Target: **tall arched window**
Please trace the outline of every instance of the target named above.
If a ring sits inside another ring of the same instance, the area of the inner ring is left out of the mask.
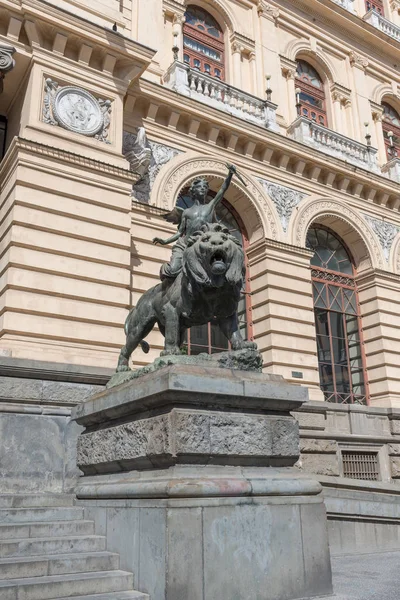
[[[382,126],[387,156],[388,160],[389,160],[400,155],[400,115],[392,106],[385,102],[382,102],[383,111],[382,122]]]
[[[300,109],[300,116],[306,117],[317,122],[319,125],[327,126],[327,120],[325,94],[323,81],[315,69],[310,64],[303,60],[297,60],[297,66],[295,86],[300,89],[299,99]]]
[[[367,12],[371,10],[373,10],[379,14],[383,16],[384,16],[384,11],[383,0],[365,0],[365,7]]]
[[[228,341],[217,326],[212,321],[207,324],[202,326],[194,326],[187,332],[185,344],[188,354],[193,355],[204,352],[210,354],[223,351],[228,350],[230,346]],[[216,210],[216,214],[217,220],[227,227],[233,236],[235,236],[241,243],[245,252],[248,245],[248,238],[243,224],[240,217],[229,203],[224,198]],[[250,318],[250,288],[249,283],[247,257],[246,258],[246,274],[245,281],[240,300],[238,313],[240,329],[243,339],[253,340],[252,333],[252,324]],[[186,208],[192,205],[193,201],[187,187],[181,193],[177,202],[178,207]],[[211,190],[209,193],[210,199],[216,195]]]
[[[208,74],[221,80],[225,80],[224,49],[224,38],[222,29],[217,22],[208,12],[194,5],[189,5],[185,14],[185,21],[183,29],[183,42],[184,62],[192,67]]]
[[[320,383],[326,402],[367,404],[365,367],[360,328],[360,315],[354,265],[349,252],[342,241],[330,230],[321,226],[316,226],[309,229],[306,245],[315,253],[311,260],[312,278]]]

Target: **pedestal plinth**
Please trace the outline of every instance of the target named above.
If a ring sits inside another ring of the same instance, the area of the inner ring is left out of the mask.
[[[285,600],[329,594],[332,590],[325,510],[319,483],[302,475],[294,466],[299,454],[298,425],[291,413],[307,399],[307,389],[287,384],[280,376],[188,365],[174,365],[159,370],[96,395],[76,409],[75,420],[86,428],[78,440],[78,464],[84,474],[77,488],[78,499],[99,525],[99,532],[107,535],[109,548],[121,554],[122,568],[132,570],[135,576],[135,589],[149,593],[152,600]]]

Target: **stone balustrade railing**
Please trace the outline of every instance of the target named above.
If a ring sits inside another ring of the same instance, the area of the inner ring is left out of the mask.
[[[377,149],[368,146],[318,124],[304,117],[299,117],[288,127],[288,135],[297,141],[303,143],[329,155],[346,161],[347,162],[371,171],[380,173],[377,163]]]
[[[354,14],[356,14],[356,12],[354,6],[355,0],[333,0],[333,2],[334,2],[350,12]]]
[[[363,20],[384,33],[400,42],[400,27],[395,24],[384,17],[375,11],[371,10],[364,15]]]
[[[390,179],[400,184],[400,158],[395,157],[382,166],[381,170],[383,174],[387,176]]]
[[[179,61],[174,61],[164,76],[164,84],[179,93],[188,96],[205,104],[248,121],[275,131],[280,131],[276,121],[276,111],[277,105],[269,101],[258,98],[226,83],[199,71]]]

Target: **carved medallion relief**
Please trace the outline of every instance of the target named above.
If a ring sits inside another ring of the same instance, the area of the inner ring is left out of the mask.
[[[111,100],[97,99],[87,91],[78,87],[68,86],[61,86],[56,82],[49,78],[45,80],[45,93],[43,105],[43,121],[48,124],[58,126],[70,131],[83,135],[94,138],[106,143],[110,143],[108,137],[110,124],[111,106]]]

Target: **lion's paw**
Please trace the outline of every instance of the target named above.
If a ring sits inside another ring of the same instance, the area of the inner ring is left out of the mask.
[[[172,348],[166,349],[161,352],[160,355],[160,356],[177,355],[181,355],[181,351],[179,347],[174,347]]]
[[[119,365],[116,370],[117,373],[122,372],[132,371],[128,365],[122,365],[124,364],[120,365]]]

